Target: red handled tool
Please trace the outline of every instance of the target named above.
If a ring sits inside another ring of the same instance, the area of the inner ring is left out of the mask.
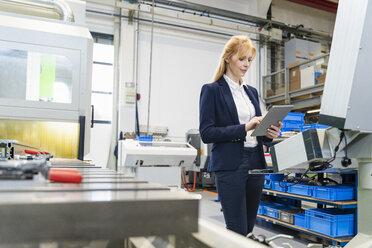
[[[82,179],[82,175],[75,169],[69,168],[50,168],[48,165],[44,164],[46,165],[42,167],[40,171],[43,176],[51,181],[57,182],[68,183],[81,183]],[[24,151],[25,153],[38,156],[40,154],[46,156],[47,160],[52,157],[54,156],[48,152],[26,149]]]
[[[72,183],[81,183],[82,179],[82,175],[76,170],[74,169],[54,168],[50,168],[47,175],[48,175],[48,179],[55,182]]]
[[[49,152],[43,151],[39,151],[35,150],[25,149],[24,152],[28,154],[34,155],[38,155],[39,153],[42,154],[50,154]]]

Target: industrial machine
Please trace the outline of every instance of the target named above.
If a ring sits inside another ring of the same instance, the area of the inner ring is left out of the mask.
[[[152,182],[160,183],[169,186],[181,187],[181,167],[190,168],[193,164],[194,160],[197,155],[197,150],[189,144],[185,142],[174,142],[152,141],[143,141],[128,139],[124,140],[120,140],[118,146],[118,171]]]
[[[189,183],[194,183],[194,173],[196,173],[196,180],[195,184],[199,187],[214,187],[215,183],[214,172],[209,172],[207,171],[210,158],[211,150],[211,144],[204,144],[200,137],[199,130],[195,129],[190,129],[186,134],[186,141],[194,147],[198,151],[197,156],[192,167],[188,172],[188,179]]]
[[[369,104],[371,83],[370,68],[372,61],[372,35],[370,31],[372,27],[372,3],[367,0],[362,0],[357,3],[343,0],[339,2],[337,15],[328,69],[322,101],[319,122],[334,127],[326,130],[308,130],[276,145],[271,149],[272,159],[276,171],[286,172],[302,168],[307,171],[315,171],[344,168],[357,165],[350,159],[356,159],[358,168],[358,234],[345,246],[354,248],[363,247],[372,247],[372,216],[370,212],[372,201],[372,120],[368,115],[370,108]]]
[[[0,17],[0,119],[5,120],[48,121],[55,122],[80,123],[80,130],[74,131],[74,135],[81,135],[74,140],[79,140],[79,158],[83,159],[84,154],[89,153],[91,116],[91,85],[93,46],[93,40],[88,28],[71,23],[34,17],[29,17],[1,12]],[[11,4],[18,1],[7,1]],[[9,124],[10,128],[15,125]],[[19,130],[18,134],[23,131]]]

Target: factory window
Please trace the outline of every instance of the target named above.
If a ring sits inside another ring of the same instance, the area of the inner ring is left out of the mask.
[[[25,100],[30,101],[37,101],[63,103],[72,103],[73,74],[73,65],[71,60],[66,56],[61,54],[47,53],[30,50],[22,50],[6,48],[0,48],[0,98],[8,98]]]

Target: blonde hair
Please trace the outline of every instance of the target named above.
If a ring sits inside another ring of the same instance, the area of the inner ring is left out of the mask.
[[[230,39],[225,45],[223,52],[221,56],[220,61],[213,79],[213,83],[217,81],[225,74],[226,70],[226,60],[231,58],[232,57],[236,54],[240,56],[244,56],[246,53],[251,52],[252,54],[252,61],[256,55],[256,49],[251,40],[248,36],[244,35],[240,35],[238,36],[234,36],[230,38]]]

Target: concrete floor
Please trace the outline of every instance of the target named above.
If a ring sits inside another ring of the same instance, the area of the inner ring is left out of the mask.
[[[199,208],[199,216],[202,218],[222,226],[225,227],[225,224],[223,214],[221,210],[221,206],[219,202],[215,202],[217,196],[210,193],[203,192],[201,191],[197,191],[196,194],[201,194],[202,198]],[[278,239],[276,243],[278,246],[284,243],[288,243],[294,248],[305,248],[311,242],[301,240],[298,233],[290,229],[282,227],[275,225],[262,225],[261,226],[259,222],[255,227],[253,231],[254,235],[262,235],[266,237],[271,237],[280,233],[283,233],[291,235],[295,237],[294,240],[282,239]]]

